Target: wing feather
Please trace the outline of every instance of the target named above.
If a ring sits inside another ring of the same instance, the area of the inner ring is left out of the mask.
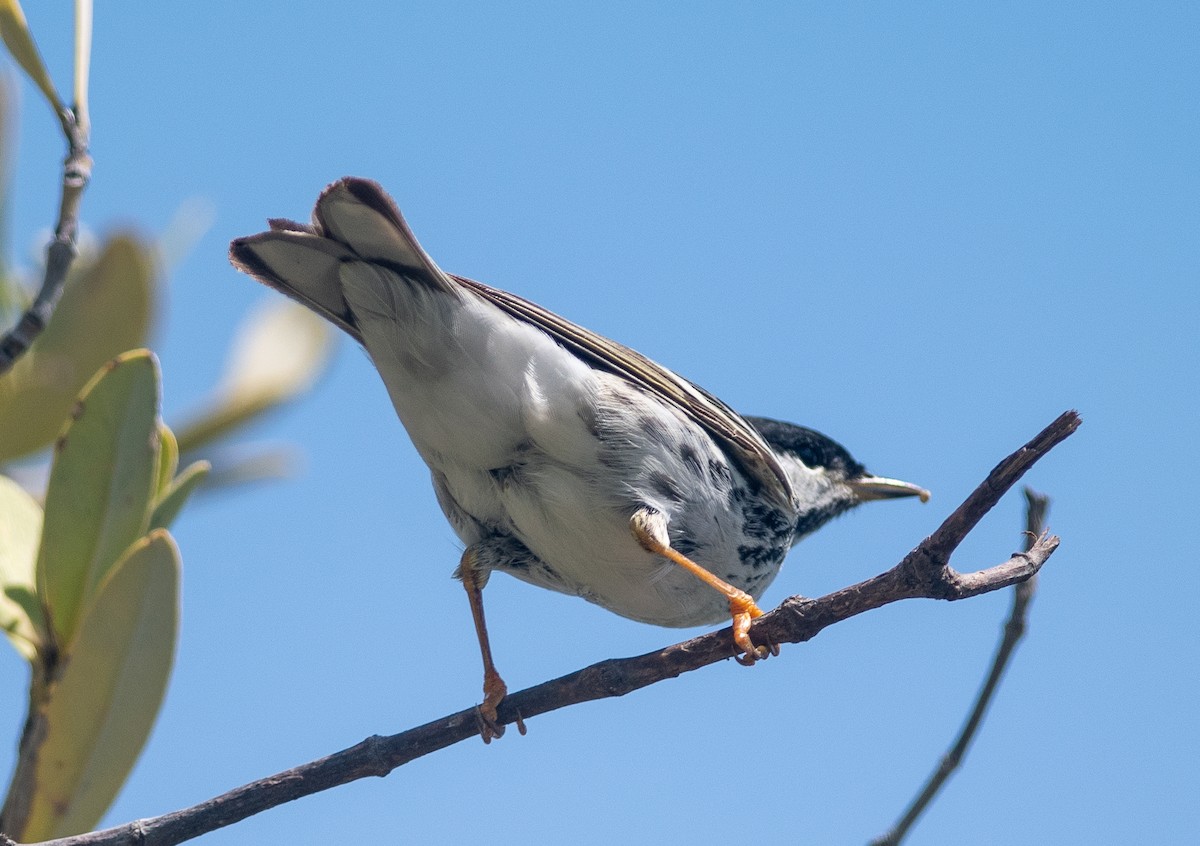
[[[677,408],[705,428],[723,449],[780,505],[790,505],[793,493],[785,472],[768,444],[748,422],[724,403],[704,390],[630,348],[590,331],[516,295],[467,278],[451,275],[452,279],[514,317],[538,327],[583,360],[653,393]]]

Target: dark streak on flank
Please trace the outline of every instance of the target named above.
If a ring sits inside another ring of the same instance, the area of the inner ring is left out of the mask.
[[[680,446],[680,457],[685,465],[698,479],[703,477],[704,469],[700,458],[695,448],[691,444],[685,443]]]
[[[683,502],[685,498],[684,493],[667,474],[661,471],[657,471],[650,474],[647,480],[652,489],[660,495],[675,502]]]

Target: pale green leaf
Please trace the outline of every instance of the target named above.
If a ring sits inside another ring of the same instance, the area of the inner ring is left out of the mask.
[[[179,452],[177,440],[169,427],[160,422],[158,426],[160,441],[160,449],[155,488],[155,497],[162,497],[171,485],[178,468]]]
[[[57,442],[46,498],[43,537],[37,565],[38,591],[48,609],[59,648],[68,648],[84,607],[124,550],[146,531],[158,467],[158,365],[152,353],[140,349],[119,356],[102,369],[80,397],[71,422]]]
[[[76,640],[64,660],[62,676],[51,686],[43,709],[45,737],[36,755],[35,786],[25,831],[16,834],[23,841],[39,841],[88,831],[94,827],[115,798],[147,740],[160,707],[171,670],[178,630],[180,564],[178,550],[168,532],[159,530],[138,541],[109,573],[82,619]]]
[[[92,41],[93,7],[92,0],[75,0],[75,51],[74,84],[74,108],[77,124],[86,136],[90,128],[88,94]]]
[[[16,650],[31,663],[35,662],[46,640],[45,634],[45,618],[40,601],[33,589],[26,586],[10,585],[3,590],[4,597],[22,610],[28,623],[28,628],[24,632],[22,625],[6,631]],[[32,634],[25,633],[32,629]]]
[[[55,88],[45,67],[28,26],[23,10],[18,0],[0,0],[0,35],[11,54],[41,91],[57,114],[63,109],[63,104]]]
[[[51,445],[68,416],[80,390],[104,363],[121,353],[145,345],[153,308],[156,274],[152,248],[130,235],[119,235],[108,240],[97,257],[75,263],[52,321],[29,350],[0,381],[0,463]]]
[[[251,445],[234,449],[217,450],[212,457],[212,469],[205,481],[205,489],[212,490],[286,478],[295,474],[302,457],[294,447],[261,447]]]
[[[304,307],[282,298],[272,298],[252,313],[244,322],[234,343],[224,378],[215,398],[206,404],[209,410],[201,417],[178,431],[181,452],[185,454],[209,442],[308,389],[325,368],[332,354],[335,335],[330,324]]]
[[[209,473],[211,467],[208,461],[198,461],[190,465],[173,481],[154,506],[150,521],[150,529],[169,527],[178,515],[187,500]]]
[[[43,622],[36,600],[35,587],[35,568],[42,525],[42,510],[35,500],[15,482],[4,476],[0,476],[0,625],[19,652],[30,661],[34,659],[36,646],[41,643],[41,626]]]

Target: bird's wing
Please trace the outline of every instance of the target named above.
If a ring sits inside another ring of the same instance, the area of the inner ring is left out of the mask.
[[[751,479],[759,482],[771,498],[781,505],[790,505],[793,494],[789,481],[775,454],[759,433],[742,417],[711,394],[632,349],[595,333],[516,295],[467,278],[452,275],[451,278],[512,316],[542,330],[575,355],[592,365],[614,374],[651,393],[677,408],[701,425],[746,472]]]

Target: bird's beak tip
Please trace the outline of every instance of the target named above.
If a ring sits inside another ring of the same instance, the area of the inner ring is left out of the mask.
[[[872,476],[865,476],[849,482],[861,501],[901,498],[916,496],[923,503],[928,502],[932,496],[928,490],[904,481],[889,478]]]

